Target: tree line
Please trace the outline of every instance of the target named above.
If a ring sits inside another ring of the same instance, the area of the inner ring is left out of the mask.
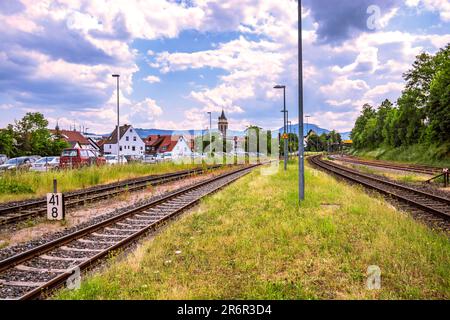
[[[0,154],[5,154],[10,158],[15,157],[31,155],[49,156],[56,155],[60,155],[63,149],[69,147],[69,144],[62,138],[58,131],[53,136],[47,128],[48,122],[40,112],[33,113],[29,112],[19,121],[16,120],[14,124],[9,124],[6,128],[0,129]]]
[[[422,53],[416,57],[411,69],[404,73],[405,87],[395,105],[386,98],[377,109],[369,104],[364,104],[360,115],[357,119],[351,134],[354,149],[374,149],[381,146],[398,147],[419,144],[447,145],[446,152],[450,152],[450,43],[444,48],[440,49],[434,56],[427,53]]]
[[[306,144],[305,151],[335,151],[339,149],[342,143],[342,139],[340,133],[333,130],[328,133],[322,133],[321,135],[317,135],[312,129],[308,134],[306,140]]]

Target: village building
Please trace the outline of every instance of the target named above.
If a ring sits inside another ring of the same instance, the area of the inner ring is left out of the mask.
[[[182,157],[190,157],[192,154],[191,141],[186,139],[184,136],[170,135],[149,135],[145,140],[145,150],[146,154],[155,156],[170,157],[174,159]]]
[[[117,154],[118,144],[119,146],[119,151],[120,155],[127,156],[143,156],[145,152],[145,144],[138,134],[131,125],[125,124],[127,125],[120,126],[119,135],[120,133],[119,141],[119,145],[117,142],[117,127],[113,132],[106,140],[103,144],[103,150],[104,154]]]
[[[85,149],[93,150],[97,153],[100,153],[100,148],[94,140],[85,137],[81,132],[73,130],[60,130],[58,124],[55,129],[51,129],[50,132],[53,138],[58,137],[65,141],[69,144],[70,148]]]
[[[222,137],[225,141],[227,136],[228,122],[227,118],[225,116],[224,111],[222,108],[222,112],[218,119],[218,127],[219,131],[222,135]]]

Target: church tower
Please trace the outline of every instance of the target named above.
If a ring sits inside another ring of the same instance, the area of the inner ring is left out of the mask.
[[[223,109],[222,108],[222,112],[219,118],[218,119],[218,129],[222,134],[224,141],[226,138],[226,133],[228,126],[228,122],[226,117],[225,116]]]

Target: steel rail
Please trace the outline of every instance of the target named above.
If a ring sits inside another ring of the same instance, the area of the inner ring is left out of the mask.
[[[430,167],[418,165],[397,164],[391,163],[386,163],[374,161],[359,159],[355,159],[347,157],[337,157],[336,160],[351,163],[365,165],[397,170],[413,172],[432,175],[437,173],[442,172],[442,168],[434,167]]]
[[[323,169],[331,172],[341,177],[363,185],[379,192],[393,197],[399,200],[407,203],[422,210],[435,214],[446,220],[450,220],[450,199],[442,197],[436,195],[388,181],[355,171],[342,166],[323,161],[320,156],[309,157],[309,161],[315,165]],[[416,198],[421,197],[438,202],[433,207]],[[407,192],[409,196],[403,195],[395,191]],[[444,205],[446,210],[440,208]]]
[[[140,236],[155,228],[170,219],[176,216],[181,212],[194,205],[202,198],[222,188],[248,173],[259,164],[256,164],[228,172],[218,176],[194,184],[169,193],[161,198],[135,208],[126,211],[118,215],[92,225],[33,248],[0,261],[0,272],[4,272],[22,263],[56,249],[60,248],[64,245],[81,238],[92,234],[99,230],[112,225],[120,221],[124,221],[128,217],[166,203],[185,195],[189,195],[189,193],[215,183],[221,180],[225,181],[202,195],[194,195],[193,199],[182,205],[173,212],[161,217],[151,223],[109,247],[102,249],[102,251],[91,257],[87,258],[87,260],[76,266],[83,270],[92,265],[112,251],[122,247],[135,240]],[[63,284],[72,273],[72,269],[69,269],[64,272],[49,280],[45,284],[23,294],[19,299],[30,299],[40,297],[44,292],[55,288]],[[230,180],[224,180],[232,176]]]
[[[64,196],[66,208],[71,207],[115,196],[124,192],[128,192],[138,190],[146,187],[150,185],[156,185],[173,181],[190,175],[204,172],[206,170],[221,168],[220,164],[205,168],[197,168],[164,174],[147,176],[142,178],[132,179],[116,183],[105,185],[98,188],[91,188],[87,190],[79,190],[65,194]],[[9,224],[24,220],[30,217],[40,215],[46,213],[46,199],[44,198],[35,201],[20,203],[6,207],[0,207],[0,225],[5,224]]]

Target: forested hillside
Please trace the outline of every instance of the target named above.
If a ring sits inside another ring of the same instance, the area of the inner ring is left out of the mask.
[[[445,48],[441,49],[434,55],[423,53],[417,56],[410,70],[404,73],[405,87],[395,104],[386,99],[376,108],[368,104],[364,105],[360,115],[357,119],[351,134],[354,150],[373,150],[379,148],[391,149],[395,148],[404,149],[423,149],[427,147],[434,152],[428,156],[438,159],[450,158],[450,43]]]

